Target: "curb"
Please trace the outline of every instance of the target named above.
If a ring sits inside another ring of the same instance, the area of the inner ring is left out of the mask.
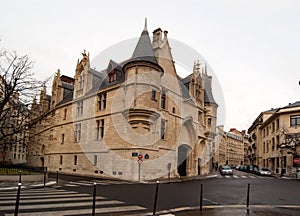
[[[36,188],[40,188],[47,187],[51,186],[56,185],[56,181],[49,181],[51,182],[47,182],[45,185],[45,187],[43,183],[41,183],[30,185],[23,186],[22,184],[21,189]],[[0,191],[2,191],[17,190],[18,188],[18,186],[16,186],[12,187],[0,188]]]
[[[156,214],[157,215],[167,215],[169,214],[182,212],[189,211],[199,211],[199,215],[200,213],[200,207],[198,206],[195,206],[191,207],[180,207],[172,209],[166,210],[157,211]],[[247,207],[246,205],[210,205],[208,206],[203,206],[203,213],[205,210],[216,209],[231,209],[247,210]],[[300,206],[296,205],[250,205],[248,209],[266,209],[275,208],[300,209]],[[151,212],[147,212],[143,214],[138,213],[134,214],[126,214],[123,216],[142,216],[140,215],[146,216],[150,216],[154,214]]]

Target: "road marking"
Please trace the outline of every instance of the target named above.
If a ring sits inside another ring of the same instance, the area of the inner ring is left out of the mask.
[[[208,178],[218,177],[218,175],[217,174],[213,175],[210,175],[205,178]]]
[[[247,176],[240,176],[243,178],[247,178]]]
[[[236,175],[233,175],[234,178],[240,178]]]
[[[91,213],[91,207],[93,198],[92,194],[73,192],[62,189],[44,188],[46,189],[33,189],[21,190],[20,202],[19,209],[19,215],[26,215],[30,216],[41,215],[45,216],[62,215],[82,215]],[[146,208],[140,206],[134,205],[128,205],[124,202],[119,200],[110,199],[100,196],[96,196],[96,205],[95,214],[108,214],[112,212],[137,211],[146,210]],[[16,191],[12,192],[0,192],[0,208],[6,216],[14,215],[14,211],[16,199]]]
[[[215,205],[216,205],[220,204],[216,202],[205,198],[202,199],[206,201],[207,201]]]

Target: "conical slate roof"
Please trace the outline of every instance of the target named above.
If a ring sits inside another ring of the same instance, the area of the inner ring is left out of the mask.
[[[215,104],[217,105],[216,101],[214,99],[212,92],[212,88],[211,84],[209,80],[209,78],[207,74],[204,74],[205,89],[204,96],[204,102],[207,103]]]
[[[152,45],[147,28],[147,23],[145,20],[145,26],[143,31],[140,37],[132,56],[132,59],[130,60],[144,61],[148,61],[157,64],[156,58],[155,58]]]

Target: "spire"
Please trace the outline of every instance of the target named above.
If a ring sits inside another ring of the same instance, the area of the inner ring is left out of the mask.
[[[140,60],[149,61],[153,63],[157,64],[156,58],[155,58],[152,45],[147,28],[147,19],[145,19],[145,25],[142,33],[137,44],[132,56],[132,59],[136,60]]]
[[[143,32],[144,31],[148,31],[147,28],[147,18],[145,18],[145,23]]]

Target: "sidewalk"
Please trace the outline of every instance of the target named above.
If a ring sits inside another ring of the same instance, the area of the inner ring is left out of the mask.
[[[18,188],[18,182],[0,182],[0,191],[11,190],[17,190]],[[23,189],[28,188],[37,188],[44,187],[44,183],[42,182],[22,182],[21,188]],[[56,181],[48,181],[50,182],[46,182],[45,186],[47,187],[49,186],[56,185]]]
[[[298,208],[283,207],[269,206],[253,206],[248,209],[248,212],[246,207],[239,207],[223,206],[225,207],[203,208],[202,212],[198,209],[191,210],[179,211],[172,213],[160,214],[161,216],[165,215],[165,216],[169,215],[182,216],[233,216],[246,216],[250,215],[255,216],[285,216],[300,215],[300,207]]]

